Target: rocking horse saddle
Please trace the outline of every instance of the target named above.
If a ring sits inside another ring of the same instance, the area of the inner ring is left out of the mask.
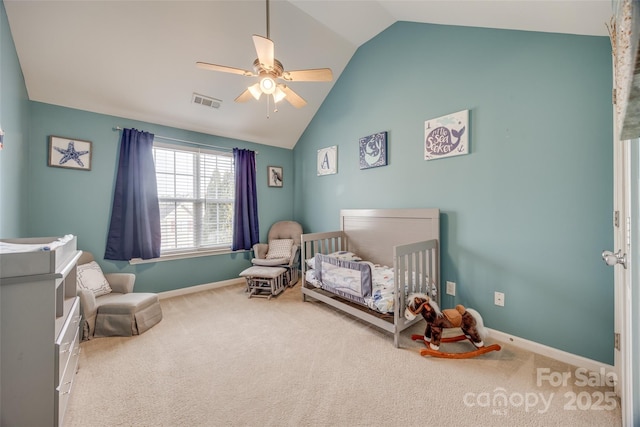
[[[462,315],[466,312],[466,308],[459,304],[453,309],[446,309],[442,310],[442,313],[452,325],[452,327],[460,327],[462,324]]]

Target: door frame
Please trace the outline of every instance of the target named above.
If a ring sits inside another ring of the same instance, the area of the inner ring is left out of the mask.
[[[632,223],[631,201],[633,190],[637,195],[638,189],[631,178],[631,155],[630,144],[635,141],[619,140],[617,131],[614,141],[614,251],[621,250],[626,256],[627,262],[626,268],[620,264],[614,265],[614,333],[619,334],[618,346],[614,348],[614,370],[617,380],[615,390],[621,401],[621,408],[623,425],[632,425],[633,409],[632,399],[633,393],[632,375],[633,371],[631,364],[632,358],[631,288],[633,263],[629,261],[632,255],[630,233]]]
[[[616,286],[623,286],[620,304],[622,313],[616,313],[616,319],[620,318],[620,343],[621,347],[620,358],[616,357],[615,361],[619,366],[621,384],[619,394],[621,401],[621,408],[623,425],[636,425],[640,416],[640,405],[638,405],[638,396],[640,379],[637,364],[638,356],[640,324],[640,317],[638,313],[640,297],[640,276],[637,262],[633,262],[637,257],[637,249],[640,244],[640,237],[638,224],[640,224],[640,139],[621,141],[625,173],[623,184],[624,188],[625,226],[623,240],[620,247],[626,255],[627,268],[622,270],[620,283],[616,280]],[[619,303],[616,299],[616,310]]]
[[[637,272],[633,271],[633,243],[639,243],[632,239],[633,224],[638,224],[638,186],[637,178],[640,159],[634,159],[634,153],[638,153],[638,140],[621,140],[626,115],[638,109],[629,107],[630,99],[636,104],[638,98],[629,96],[635,85],[633,80],[640,77],[631,71],[635,71],[638,46],[637,40],[640,36],[637,26],[640,21],[640,10],[634,0],[620,0],[613,3],[614,26],[610,30],[613,52],[613,169],[613,238],[614,247],[609,249],[615,252],[619,251],[626,256],[626,268],[621,264],[614,265],[614,333],[618,339],[614,350],[614,371],[617,379],[615,389],[620,399],[623,425],[633,425],[636,414],[634,390],[637,386],[637,380],[633,380],[634,370],[633,364],[636,359],[632,350],[638,346],[637,338],[632,335],[637,334],[638,328],[634,328],[633,321],[638,316],[632,310],[634,306],[633,300],[638,298]],[[625,129],[627,134],[633,134],[637,130]]]

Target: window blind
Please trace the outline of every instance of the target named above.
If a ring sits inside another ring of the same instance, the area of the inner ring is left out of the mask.
[[[155,141],[154,146],[154,153],[161,218],[161,231],[162,237],[161,250],[162,254],[199,250],[227,248],[231,246],[234,198],[234,171],[232,154],[199,147],[178,146]]]

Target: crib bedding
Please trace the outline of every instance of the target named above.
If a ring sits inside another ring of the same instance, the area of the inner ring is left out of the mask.
[[[350,252],[341,251],[327,255],[316,254],[314,258],[307,260],[307,264],[311,269],[306,271],[305,275],[308,283],[365,306],[379,313],[394,313],[394,275],[393,268],[372,263],[364,260]]]

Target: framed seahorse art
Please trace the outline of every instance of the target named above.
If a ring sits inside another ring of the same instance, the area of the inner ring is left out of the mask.
[[[387,131],[383,132],[379,132],[359,139],[359,151],[360,169],[365,169],[387,165]]]

